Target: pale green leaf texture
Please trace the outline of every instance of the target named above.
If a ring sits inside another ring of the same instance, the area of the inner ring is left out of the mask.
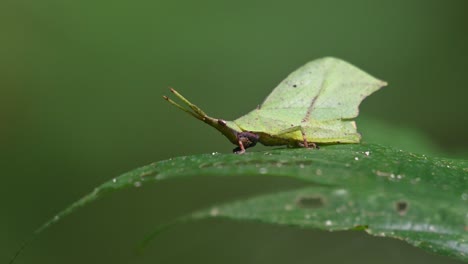
[[[434,158],[373,144],[358,144],[348,145],[343,144],[323,147],[319,150],[303,149],[278,149],[266,152],[254,152],[243,155],[221,154],[208,154],[175,158],[154,163],[129,172],[104,184],[59,214],[37,231],[37,233],[71,212],[108,192],[128,187],[139,186],[148,182],[155,182],[184,177],[203,176],[255,176],[295,178],[304,182],[304,187],[291,191],[267,194],[236,202],[218,205],[189,215],[182,220],[218,217],[240,220],[252,220],[276,224],[315,228],[327,230],[346,230],[363,229],[373,235],[397,238],[432,252],[454,257],[463,260],[468,260],[468,161],[438,158]]]

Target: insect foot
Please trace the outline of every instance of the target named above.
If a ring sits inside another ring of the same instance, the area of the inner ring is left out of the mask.
[[[232,151],[236,154],[241,154],[245,153],[245,150],[256,145],[259,139],[258,135],[251,132],[242,132],[237,134],[238,146]]]
[[[296,144],[300,147],[314,149],[320,149],[320,146],[315,143],[311,142],[307,142],[307,144],[306,146],[303,142],[299,142]]]

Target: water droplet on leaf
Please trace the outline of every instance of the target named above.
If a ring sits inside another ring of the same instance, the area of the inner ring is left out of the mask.
[[[215,207],[210,210],[210,215],[214,217],[219,215],[219,209]]]
[[[468,200],[468,193],[463,193],[461,196],[462,200]]]

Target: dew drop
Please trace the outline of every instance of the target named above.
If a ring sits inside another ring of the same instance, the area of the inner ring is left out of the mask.
[[[141,182],[137,181],[135,182],[134,183],[135,188],[136,187],[140,187],[141,186]]]
[[[57,221],[61,218],[57,215],[54,216],[54,221]]]
[[[370,154],[370,151],[366,151],[365,154],[367,156],[371,155]]]
[[[115,178],[113,178],[112,182],[115,183],[117,182],[117,179]]]
[[[339,189],[335,191],[334,190],[334,194],[340,196],[345,195],[349,192],[347,190],[343,189]]]
[[[305,165],[301,163],[299,166],[301,169],[305,168]]]
[[[360,159],[357,157],[353,158],[357,161]]]
[[[421,179],[418,177],[416,178],[411,180],[412,185],[413,184],[418,184],[416,183],[420,182]]]
[[[375,170],[375,172],[377,176],[386,177],[393,175],[393,174],[390,173],[377,170],[376,172]]]
[[[316,171],[316,175],[321,176],[323,174],[321,169],[317,169]]]
[[[468,193],[464,193],[461,195],[461,199],[464,200],[468,200]]]
[[[214,217],[218,216],[219,214],[219,209],[215,207],[210,210],[210,215]]]
[[[214,155],[218,155],[218,152],[212,152],[213,157]]]
[[[331,220],[326,220],[325,223],[326,226],[331,226],[333,224]]]

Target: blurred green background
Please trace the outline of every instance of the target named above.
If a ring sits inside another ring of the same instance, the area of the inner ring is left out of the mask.
[[[219,1],[115,1],[1,0],[0,5],[0,156],[1,173],[0,262],[6,262],[25,239],[47,219],[101,183],[123,172],[151,162],[176,156],[212,152],[230,152],[233,146],[219,133],[168,105],[161,97],[170,85],[175,87],[214,117],[233,119],[251,110],[289,73],[309,60],[325,56],[334,56],[347,60],[375,76],[387,81],[390,85],[361,104],[361,114],[389,124],[423,131],[439,149],[442,156],[462,156],[468,147],[467,88],[468,64],[468,1],[462,1]],[[373,238],[357,232],[340,232],[332,233],[227,221],[207,221],[183,225],[164,233],[154,241],[142,256],[133,256],[133,249],[155,226],[192,210],[253,194],[293,188],[300,183],[283,179],[204,179],[176,181],[119,192],[81,210],[44,233],[20,257],[17,263],[341,263],[458,263],[448,258],[431,255],[396,240]]]

